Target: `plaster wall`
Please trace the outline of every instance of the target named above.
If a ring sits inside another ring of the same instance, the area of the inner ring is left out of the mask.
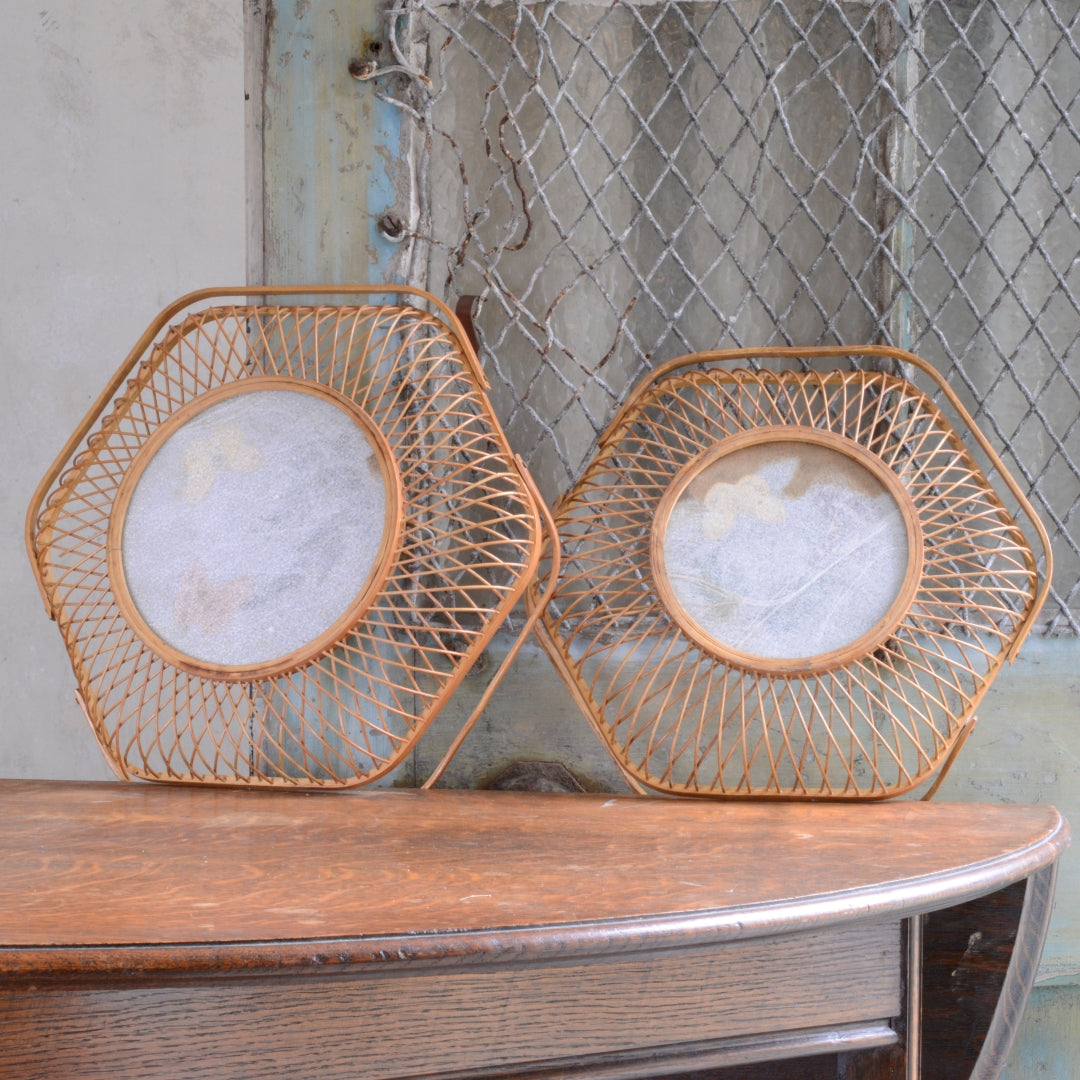
[[[73,699],[74,680],[59,636],[44,614],[23,546],[23,517],[35,487],[67,437],[152,317],[170,300],[198,286],[243,282],[246,271],[246,202],[244,109],[244,22],[242,0],[97,0],[92,4],[60,0],[44,4],[6,4],[0,43],[0,254],[0,633],[0,777],[111,777]]]

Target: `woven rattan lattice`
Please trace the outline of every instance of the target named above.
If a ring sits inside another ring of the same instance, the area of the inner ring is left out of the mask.
[[[38,489],[28,515],[27,542],[41,589],[69,649],[83,709],[109,761],[122,776],[158,780],[276,786],[339,787],[373,781],[400,763],[458,685],[519,596],[538,562],[541,510],[488,405],[483,374],[452,313],[415,289],[274,289],[202,292],[178,300],[152,324],[73,436]]]
[[[692,355],[662,366],[640,385],[617,415],[578,484],[554,507],[563,568],[539,575],[550,601],[540,622],[546,647],[601,739],[633,786],[683,794],[877,799],[911,790],[945,771],[974,723],[974,709],[1002,663],[1019,649],[1047,591],[1025,531],[1046,551],[1046,533],[982,435],[972,427],[970,452],[945,413],[915,384],[878,368],[899,365],[943,395],[959,428],[971,423],[956,397],[930,366],[911,354],[871,346],[860,350],[745,350]]]

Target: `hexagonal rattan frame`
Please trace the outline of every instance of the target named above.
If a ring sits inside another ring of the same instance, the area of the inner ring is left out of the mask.
[[[417,289],[375,287],[276,288],[204,290],[177,300],[152,323],[69,441],[37,490],[27,517],[27,545],[48,611],[60,627],[76,674],[78,699],[107,758],[121,777],[252,786],[334,788],[371,782],[401,763],[477,659],[520,595],[539,562],[543,507],[520,461],[513,456],[487,401],[484,375],[457,319],[443,304]],[[147,457],[139,453],[178,412],[205,395],[255,380],[274,386],[313,387],[363,413],[378,432],[399,486],[400,512],[386,532],[378,569],[342,627],[312,647],[250,672],[227,672],[178,654],[126,616],[109,569],[110,523],[125,476]],[[431,778],[433,783],[490,697],[496,678]],[[532,619],[522,629],[507,664],[531,628]]]
[[[553,508],[562,555],[561,570],[544,569],[533,586],[531,602],[547,601],[540,623],[540,638],[586,716],[633,788],[688,795],[791,798],[873,799],[902,794],[933,779],[932,795],[973,725],[976,706],[1003,662],[1017,652],[1045,597],[1050,575],[1049,542],[1028,501],[952,391],[921,358],[889,347],[736,350],[684,356],[655,370],[631,395],[607,430],[582,478]],[[895,479],[911,540],[908,591],[871,632],[828,655],[773,660],[740,653],[688,623],[664,577],[656,519],[667,494],[728,441],[754,443],[794,432],[811,441],[829,440],[855,457],[870,455]],[[1036,556],[1014,513],[1043,550],[1043,582],[1040,589]],[[930,393],[884,368],[926,380]],[[953,426],[966,428],[983,468]],[[1011,508],[986,477],[995,475]]]

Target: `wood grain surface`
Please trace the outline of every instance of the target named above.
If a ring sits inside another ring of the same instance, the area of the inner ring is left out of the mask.
[[[484,956],[617,951],[662,942],[701,943],[945,906],[991,891],[1052,861],[1068,841],[1068,828],[1053,808],[954,804],[895,803],[869,806],[713,803],[640,798],[503,792],[375,791],[345,794],[293,794],[115,784],[0,780],[0,975],[97,968],[127,970],[313,967],[364,961],[439,961]]]
[[[850,1080],[896,1080],[902,1073],[903,919],[972,900],[1051,870],[1069,835],[1066,824],[1052,808],[905,803],[878,805],[739,804],[584,795],[388,790],[319,795],[116,784],[0,780],[0,1078],[230,1080],[235,1077],[494,1078],[633,1080],[711,1069],[719,1080],[769,1059],[792,1059],[769,1075],[783,1079],[824,1075],[821,1065]],[[1012,976],[1021,1007],[1034,967]],[[1004,950],[990,980],[1001,987]]]
[[[871,924],[734,942],[720,948],[677,949],[548,964],[502,965],[384,974],[368,966],[336,977],[241,978],[4,994],[0,997],[0,1077],[21,1076],[41,1062],[41,1048],[48,1046],[49,1076],[70,1076],[115,1058],[117,1047],[127,1047],[124,1068],[141,1077],[184,1075],[173,1062],[187,1060],[191,1076],[227,1076],[257,1047],[260,1060],[288,1077],[360,1075],[368,1079],[508,1070],[548,1061],[638,1051],[659,1058],[688,1044],[716,1044],[726,1039],[877,1021],[880,1029],[900,1008],[899,926]],[[833,1045],[843,1045],[843,1035],[833,1032]]]

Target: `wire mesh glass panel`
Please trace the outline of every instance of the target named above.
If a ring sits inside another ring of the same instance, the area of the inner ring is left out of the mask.
[[[1056,574],[1046,627],[1055,633],[1080,629],[1080,373],[1077,296],[1080,51],[1076,40],[1080,0],[879,0],[724,0],[718,3],[504,3],[407,0],[389,11],[395,70],[378,79],[378,92],[411,119],[413,212],[405,263],[408,279],[448,293],[480,295],[477,322],[497,410],[547,495],[562,491],[580,472],[620,400],[645,369],[681,353],[730,346],[880,342],[920,352],[941,369],[1022,480],[1053,535]]]

